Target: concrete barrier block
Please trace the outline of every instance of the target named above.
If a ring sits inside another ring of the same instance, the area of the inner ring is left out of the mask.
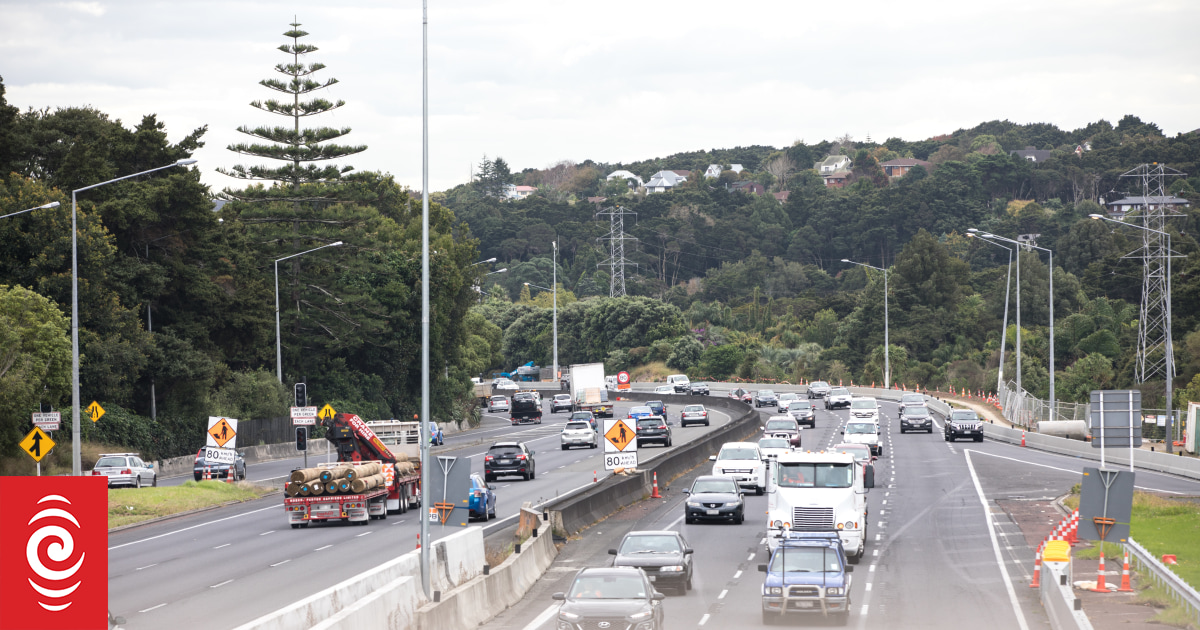
[[[388,630],[407,630],[414,626],[415,613],[424,600],[419,578],[412,576],[402,576],[387,583],[368,595],[352,603],[329,618],[311,627],[311,630],[359,630],[365,628]]]
[[[1090,621],[1082,610],[1076,610],[1075,603],[1076,599],[1069,577],[1069,562],[1043,562],[1042,569],[1045,574],[1040,581],[1040,593],[1042,603],[1053,630],[1093,630]]]
[[[431,573],[435,590],[448,591],[474,578],[482,573],[482,567],[486,563],[482,527],[472,526],[439,539],[432,544],[431,560]]]

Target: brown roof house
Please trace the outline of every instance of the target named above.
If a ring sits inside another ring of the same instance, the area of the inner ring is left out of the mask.
[[[895,178],[902,177],[908,173],[914,166],[921,166],[928,171],[933,169],[933,164],[929,162],[913,158],[899,158],[878,163],[879,165],[889,177]]]

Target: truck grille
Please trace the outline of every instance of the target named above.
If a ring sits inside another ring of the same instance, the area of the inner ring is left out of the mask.
[[[795,507],[793,510],[793,529],[798,530],[827,530],[834,527],[833,508],[811,508]]]
[[[819,591],[818,587],[810,586],[793,586],[789,588],[789,597],[816,597],[819,595]]]

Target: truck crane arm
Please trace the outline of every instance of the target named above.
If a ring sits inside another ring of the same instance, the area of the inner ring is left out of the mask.
[[[367,424],[355,414],[337,413],[332,418],[321,421],[326,430],[326,438],[335,446],[338,462],[378,461],[395,464],[397,460],[390,450]]]

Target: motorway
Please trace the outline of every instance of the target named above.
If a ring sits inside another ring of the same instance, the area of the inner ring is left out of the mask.
[[[870,519],[867,553],[852,575],[851,628],[970,628],[974,630],[1049,629],[1036,589],[1029,589],[1034,554],[1017,526],[997,504],[997,500],[1042,500],[1064,495],[1080,478],[1080,468],[1097,464],[995,442],[944,442],[939,427],[931,434],[900,434],[896,404],[882,402],[883,456],[876,463],[877,486],[868,496]],[[601,522],[564,547],[552,567],[521,601],[482,627],[491,630],[553,630],[558,604],[551,599],[553,592],[565,592],[579,567],[609,565],[612,557],[607,554],[629,530],[672,529],[679,531],[695,550],[694,590],[684,596],[670,594],[663,603],[667,630],[702,628],[749,628],[761,626],[760,592],[762,579],[756,565],[766,562],[765,517],[749,518],[742,524],[683,524],[683,490],[695,475],[708,472],[704,467],[674,482],[662,501],[646,501],[646,509]],[[819,411],[816,428],[803,430],[804,449],[823,448],[839,442],[848,411]],[[1200,482],[1154,473],[1138,472],[1138,487],[1168,493],[1200,494]],[[747,496],[747,514],[766,514],[766,497]],[[818,617],[794,621],[792,625],[821,626],[835,623]],[[1047,514],[1047,520],[1058,521],[1058,514]]]
[[[338,523],[293,530],[288,525],[282,507],[282,495],[120,531],[109,535],[109,568],[110,610],[126,619],[125,629],[231,628],[281,608],[415,548],[419,526],[415,510],[356,527]],[[434,449],[437,454],[471,458],[472,471],[482,473],[482,455],[494,440],[523,440],[535,450],[537,478],[527,482],[515,477],[502,477],[491,484],[497,495],[497,519],[485,524],[485,533],[513,524],[523,501],[539,504],[593,482],[595,470],[603,480],[602,448],[561,451],[558,436],[569,414],[546,414],[541,425],[512,426],[506,417],[486,415],[479,429],[446,435],[445,446]],[[248,466],[248,480],[282,484],[284,476],[302,464],[301,457]],[[730,422],[730,416],[719,409],[710,410],[712,426],[677,427],[678,406],[672,406],[674,447]],[[669,449],[648,445],[639,451],[642,463]],[[634,403],[616,403],[618,418]],[[178,484],[192,477],[188,476],[162,481],[163,485]],[[434,540],[443,533],[436,526],[431,533]]]

